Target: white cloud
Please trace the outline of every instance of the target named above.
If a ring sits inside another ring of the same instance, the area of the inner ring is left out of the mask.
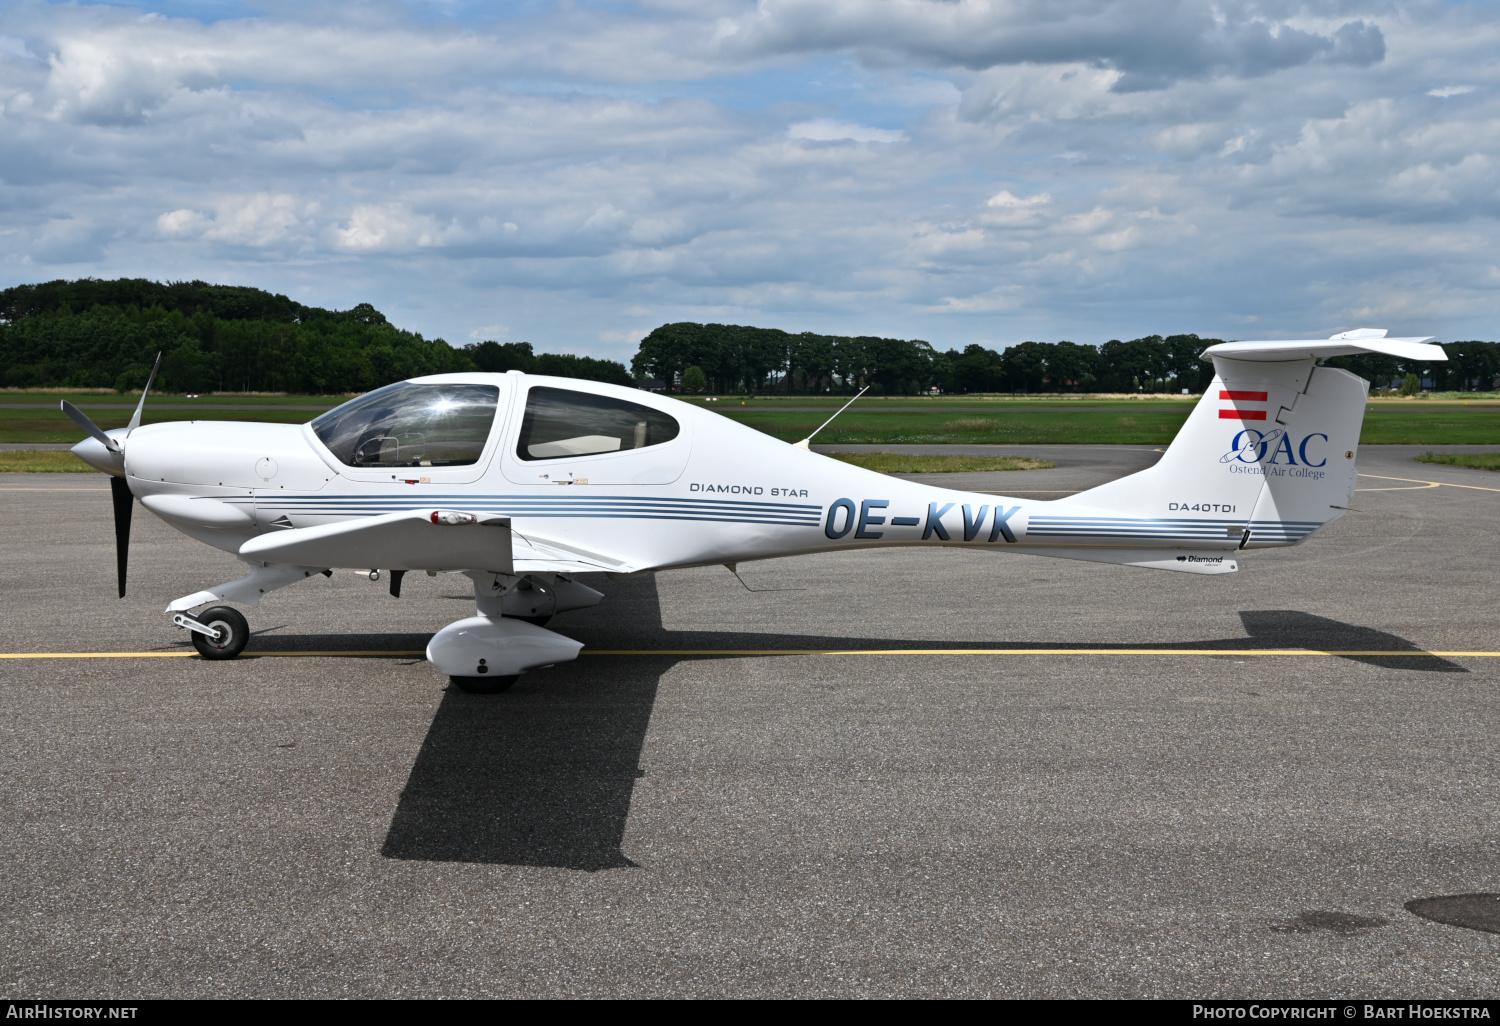
[[[161,214],[157,220],[157,227],[163,235],[170,238],[179,238],[200,237],[212,221],[198,211],[184,208]]]
[[[580,230],[585,231],[609,232],[617,229],[626,223],[627,215],[609,203],[604,203],[594,210],[584,222]]]
[[[933,312],[944,313],[981,314],[1002,312],[1016,309],[1020,302],[1015,290],[1002,288],[982,294],[962,297],[948,296],[942,297],[941,302],[930,308]]]
[[[1158,88],[1182,78],[1200,78],[1222,74],[1255,77],[1316,62],[1366,67],[1383,59],[1387,50],[1380,24],[1362,19],[1328,20],[1316,26],[1270,15],[1265,5],[1237,2],[1209,5],[1108,0],[1089,2],[1062,0],[826,0],[761,0],[752,11],[716,33],[725,51],[746,57],[846,50],[868,53],[874,59],[980,70],[1001,66],[1074,62],[1115,69],[1124,75],[1119,86],[1129,90]]]
[[[405,203],[363,204],[354,208],[344,226],[334,228],[332,232],[337,249],[355,253],[409,250],[419,248],[441,247],[462,239],[465,233],[455,224],[441,225],[433,216],[413,212]]]
[[[1005,209],[1027,208],[1051,203],[1051,196],[1047,193],[1040,193],[1024,198],[1017,197],[1008,190],[1003,190],[986,200],[986,207]]]
[[[304,216],[316,211],[316,204],[305,202],[290,194],[259,193],[223,197],[214,202],[211,215],[191,208],[180,208],[160,215],[156,220],[158,231],[167,238],[195,238],[238,246],[267,247],[287,242],[297,235],[304,226]]]
[[[943,346],[999,337],[1125,338],[1150,331],[1298,331],[1406,296],[1391,330],[1484,338],[1500,309],[1500,285],[1488,255],[1500,206],[1500,24],[1476,5],[1386,6],[1373,0],[1309,0],[1295,9],[1233,0],[1210,8],[1167,0],[758,0],[525,10],[501,23],[406,20],[398,7],[267,9],[256,16],[198,20],[97,6],[33,3],[0,7],[0,262],[12,282],[82,274],[212,278],[273,288],[325,306],[373,301],[397,323],[451,338],[507,335],[626,357],[648,323],[692,319],[926,337]]]
[[[986,201],[979,221],[987,226],[1011,228],[1031,228],[1039,226],[1044,222],[1044,208],[1053,201],[1049,193],[1039,193],[1024,198],[1018,197],[1008,190],[1001,190]]]
[[[12,36],[0,34],[0,54],[27,60],[34,60],[35,56],[27,47],[24,39]]]
[[[600,341],[608,343],[624,343],[632,346],[637,343],[649,333],[650,329],[612,329],[600,331],[597,336]]]
[[[789,137],[793,139],[823,142],[843,141],[889,143],[907,141],[903,131],[882,129],[823,118],[792,124],[788,131]]]

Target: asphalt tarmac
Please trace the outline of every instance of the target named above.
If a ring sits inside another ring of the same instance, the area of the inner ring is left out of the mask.
[[[0,659],[0,989],[6,997],[847,996],[1497,997],[1500,935],[1418,917],[1404,907],[1415,900],[1500,891],[1500,657],[1441,653],[1500,652],[1496,607],[1500,475],[1411,462],[1421,447],[1364,447],[1357,511],[1297,548],[1248,553],[1238,575],[1203,577],[963,550],[888,550],[741,565],[742,583],[718,567],[597,585],[606,602],[551,624],[596,650],[747,650],[1042,649],[1055,654],[594,655],[529,675],[504,696],[464,696],[416,657],[267,656],[213,664],[193,658]],[[184,652],[188,642],[160,613],[168,600],[238,575],[234,560],[182,537],[137,508],[128,599],[116,599],[109,497],[102,475],[0,475],[0,652]],[[466,580],[410,575],[402,599],[351,573],[275,592],[251,615],[252,653],[421,649],[432,632],[473,609]],[[1151,448],[985,447],[1057,458],[1057,470],[962,476],[966,485],[1043,499],[1150,465]],[[1390,653],[1383,655],[1255,655],[1289,648]]]

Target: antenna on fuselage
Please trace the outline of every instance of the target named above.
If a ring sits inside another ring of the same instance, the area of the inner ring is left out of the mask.
[[[850,406],[870,388],[868,384],[832,416],[805,438],[795,443],[795,447],[808,450],[813,437],[822,430]]]

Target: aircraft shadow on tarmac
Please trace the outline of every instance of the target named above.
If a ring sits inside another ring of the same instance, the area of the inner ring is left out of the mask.
[[[468,695],[451,688],[444,695],[400,797],[382,851],[388,858],[539,866],[592,871],[634,866],[621,849],[636,779],[641,776],[640,759],[661,676],[682,657],[586,657],[558,672],[527,675],[507,694]],[[567,616],[556,626],[595,649],[849,649],[1015,647],[1096,648],[1100,645],[1029,641],[937,642],[667,630],[662,624],[655,579],[648,576],[609,584],[610,597],[601,608]],[[1292,610],[1242,611],[1247,637],[1121,647],[1208,649],[1305,648],[1326,651],[1390,651],[1394,655],[1341,657],[1384,667],[1432,672],[1466,672],[1464,668],[1441,657],[1398,655],[1422,650],[1400,636]],[[428,636],[278,636],[257,637],[255,650],[422,649]]]
[[[1286,648],[1302,648],[1323,651],[1373,651],[1399,653],[1422,652],[1422,648],[1399,636],[1372,628],[1354,625],[1294,610],[1256,610],[1239,613],[1249,638],[1225,642],[1212,642],[1181,647]],[[1380,655],[1346,655],[1339,658],[1381,667],[1432,672],[1469,672],[1465,667],[1438,656]]]
[[[382,852],[389,858],[603,870],[633,866],[621,848],[659,678],[682,657],[586,657],[555,672],[527,675],[505,694],[466,694],[452,687],[444,695],[392,817]],[[970,642],[669,630],[663,627],[654,576],[611,582],[604,606],[565,617],[557,626],[592,648],[666,649],[829,648],[1098,648],[1098,643],[1049,642],[1040,639]],[[1390,651],[1393,655],[1346,655],[1342,658],[1396,669],[1462,673],[1465,667],[1434,655],[1399,655],[1423,650],[1397,634],[1288,609],[1242,611],[1246,637],[1116,647],[1222,649],[1226,655],[1262,648],[1309,648],[1324,651]],[[260,651],[422,650],[429,634],[309,636],[268,635],[254,641]]]
[[[467,695],[452,688],[444,695],[397,805],[382,851],[387,858],[542,866],[592,871],[633,866],[621,848],[644,741],[662,669],[659,661],[620,662],[574,686],[541,685],[494,696]]]

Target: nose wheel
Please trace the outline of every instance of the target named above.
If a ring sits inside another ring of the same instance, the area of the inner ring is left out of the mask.
[[[210,660],[223,660],[235,658],[242,652],[248,642],[249,634],[248,622],[238,610],[227,606],[218,606],[207,609],[194,618],[213,633],[209,634],[195,630],[191,630],[192,644],[204,658]]]

